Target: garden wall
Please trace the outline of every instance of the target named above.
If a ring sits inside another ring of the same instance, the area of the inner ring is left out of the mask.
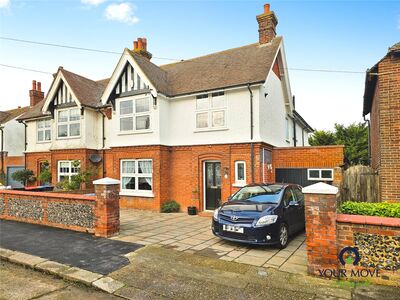
[[[119,181],[106,178],[94,182],[95,186],[96,196],[90,196],[58,193],[32,192],[9,190],[0,190],[0,219],[12,220],[22,222],[37,224],[66,229],[83,232],[93,233],[99,236],[108,237],[119,232],[119,198],[118,193],[119,185]]]
[[[346,215],[337,213],[338,193],[338,188],[323,183],[319,183],[302,189],[305,196],[306,238],[308,266],[308,273],[325,278],[358,281],[368,281],[382,284],[400,286],[400,218],[373,217],[357,215]]]

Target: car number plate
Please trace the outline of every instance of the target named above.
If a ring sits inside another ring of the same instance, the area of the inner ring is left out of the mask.
[[[240,227],[236,226],[228,225],[223,225],[223,230],[225,231],[239,233],[243,233],[244,231],[244,229]]]

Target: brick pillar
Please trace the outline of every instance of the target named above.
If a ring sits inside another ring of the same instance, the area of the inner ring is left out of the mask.
[[[120,181],[115,179],[107,178],[103,178],[92,182],[95,187],[96,200],[95,213],[95,235],[102,237],[109,237],[115,235],[119,233],[120,224],[119,199],[119,193]]]
[[[308,271],[310,274],[319,275],[318,270],[329,268],[336,269],[338,265],[337,249],[336,242],[336,208],[338,188],[321,182],[316,184],[303,188],[303,192],[305,196],[306,239],[308,266]]]

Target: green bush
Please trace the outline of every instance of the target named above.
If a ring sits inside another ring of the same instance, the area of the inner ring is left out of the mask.
[[[34,182],[36,179],[32,170],[27,169],[23,169],[13,173],[11,176],[13,180],[20,182],[22,185],[26,185],[27,182]]]
[[[390,203],[386,202],[378,203],[356,202],[348,201],[342,204],[338,210],[342,213],[356,215],[376,216],[387,217],[391,217],[400,218],[400,203]]]
[[[180,210],[180,204],[178,203],[174,200],[170,200],[166,202],[161,206],[161,211],[162,213],[166,213],[179,212]]]

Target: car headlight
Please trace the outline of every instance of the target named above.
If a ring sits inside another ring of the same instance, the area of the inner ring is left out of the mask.
[[[218,221],[218,214],[220,210],[220,208],[218,208],[214,210],[214,214],[213,217],[215,221]]]
[[[272,224],[276,222],[278,218],[278,216],[276,215],[268,215],[260,218],[257,222],[255,226],[264,226]]]

